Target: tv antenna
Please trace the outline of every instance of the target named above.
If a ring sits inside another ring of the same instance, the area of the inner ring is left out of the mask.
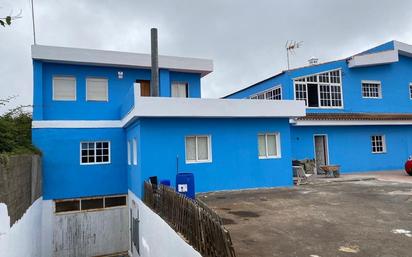
[[[288,71],[290,68],[290,54],[294,54],[296,49],[300,48],[303,44],[303,41],[299,41],[299,42],[291,40],[288,40],[285,45],[285,47],[287,55],[287,67]]]

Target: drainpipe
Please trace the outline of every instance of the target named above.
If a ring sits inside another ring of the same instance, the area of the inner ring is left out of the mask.
[[[158,39],[157,28],[151,28],[151,81],[150,85],[151,89],[151,96],[155,97],[159,96],[159,77],[158,56]]]

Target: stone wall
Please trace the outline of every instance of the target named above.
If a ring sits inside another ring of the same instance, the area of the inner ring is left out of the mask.
[[[20,218],[36,199],[40,197],[42,193],[41,162],[41,157],[37,155],[32,155],[27,154],[23,155],[16,155],[14,156],[0,155],[0,203],[5,203],[7,206],[11,225]]]

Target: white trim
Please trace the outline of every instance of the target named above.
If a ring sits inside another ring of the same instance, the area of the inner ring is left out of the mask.
[[[55,101],[77,101],[77,79],[75,76],[65,75],[53,75],[52,78],[52,100]],[[55,79],[62,79],[74,81],[74,98],[72,99],[56,99],[55,94]]]
[[[127,161],[128,165],[131,165],[131,149],[130,140],[127,140]]]
[[[109,82],[108,78],[102,77],[86,77],[86,83],[85,90],[86,101],[89,102],[109,102]],[[88,96],[89,80],[105,80],[106,84],[106,99],[100,100],[88,99]]]
[[[281,145],[280,132],[269,132],[267,133],[259,133],[257,134],[258,144],[258,159],[263,159],[261,160],[268,159],[278,159],[282,158],[281,151]],[[275,136],[276,150],[276,155],[268,155],[268,142],[267,137],[270,136]],[[259,153],[259,136],[264,136],[265,140],[265,156],[260,156]]]
[[[292,119],[294,120],[290,120],[290,123],[295,126],[354,126],[375,125],[412,125],[412,120],[300,120]]]
[[[150,54],[144,54],[125,52],[112,51],[89,49],[62,47],[38,45],[32,45],[31,47],[32,59],[39,60],[62,63],[81,64],[88,64],[100,66],[131,67],[129,68],[151,68],[151,59]],[[200,73],[202,77],[213,71],[213,61],[208,59],[192,58],[159,55],[159,68],[168,69],[174,71],[197,73]]]
[[[336,68],[334,69],[326,70],[315,73],[309,73],[305,75],[302,75],[297,77],[293,77],[292,80],[300,79],[312,76],[316,76],[324,73],[327,73],[339,70],[341,71],[341,78],[342,76],[342,68]]]
[[[382,85],[381,81],[375,80],[362,80],[361,83],[361,97],[364,99],[381,99],[383,98],[382,89]],[[364,84],[374,84],[378,85],[378,97],[372,97],[364,96],[363,93],[363,88]]]
[[[370,136],[371,147],[372,149],[371,153],[374,154],[383,154],[387,153],[386,138],[385,134],[374,134]],[[376,137],[378,136],[382,137],[382,151],[380,152],[374,152],[373,149],[373,139],[371,138]]]
[[[80,149],[80,165],[102,165],[111,164],[111,141],[109,140],[95,140],[91,141],[80,141],[80,145],[79,143]],[[85,143],[94,143],[94,159],[95,161],[91,163],[82,163],[82,144]],[[104,143],[107,142],[108,144],[108,161],[106,162],[96,162],[96,143]]]
[[[188,164],[207,163],[211,163],[212,161],[212,145],[211,141],[212,139],[211,135],[202,135],[198,134],[200,135],[189,135],[185,136],[185,163]],[[206,137],[208,142],[208,159],[206,160],[199,160],[198,157],[198,137]],[[194,137],[195,139],[195,156],[196,160],[187,160],[187,146],[186,141],[188,137]]]
[[[132,157],[133,161],[133,165],[137,165],[138,160],[137,159],[137,142],[136,138],[133,138],[132,143],[133,150],[132,153],[133,153]]]
[[[277,85],[272,87],[256,93],[252,95],[251,95],[246,99],[261,100],[282,100],[283,98],[283,96],[282,85],[280,84]],[[282,99],[267,99],[265,94],[271,91],[275,91],[276,89],[280,89],[280,98]],[[257,97],[258,95],[262,95],[262,94],[264,95],[264,99],[254,98],[252,97]]]
[[[351,68],[362,67],[378,65],[383,64],[387,64],[397,62],[399,61],[399,57],[398,50],[387,50],[389,51],[385,51],[374,53],[367,54],[352,56],[348,61],[348,67]]]

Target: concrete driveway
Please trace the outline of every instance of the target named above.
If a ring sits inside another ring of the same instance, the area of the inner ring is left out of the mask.
[[[307,185],[291,188],[285,188],[211,193],[198,196],[217,212],[223,218],[227,228],[231,233],[232,238],[238,257],[272,256],[285,257],[293,256],[306,257],[372,256],[377,257],[403,257],[412,256],[412,184],[373,180],[368,181],[331,183],[319,185]]]

